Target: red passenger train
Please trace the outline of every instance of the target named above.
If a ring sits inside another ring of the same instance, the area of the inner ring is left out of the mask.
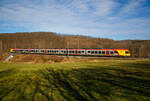
[[[28,54],[40,54],[55,55],[65,55],[80,56],[129,56],[131,55],[129,50],[127,49],[25,49],[11,48],[10,51],[12,53]]]

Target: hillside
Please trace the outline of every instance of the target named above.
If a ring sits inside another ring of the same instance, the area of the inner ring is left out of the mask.
[[[132,53],[132,57],[150,57],[150,40],[129,40],[117,41],[109,39],[101,38],[95,38],[83,36],[75,36],[59,35],[55,33],[49,32],[24,32],[22,33],[4,33],[6,34],[1,33],[0,36],[0,53],[8,52],[8,49],[11,48],[126,48],[130,49]]]

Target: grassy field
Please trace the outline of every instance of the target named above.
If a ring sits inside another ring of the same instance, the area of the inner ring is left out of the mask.
[[[98,60],[100,61],[90,62],[67,63],[45,64],[36,64],[14,63],[0,63],[0,101],[150,101],[150,60]]]

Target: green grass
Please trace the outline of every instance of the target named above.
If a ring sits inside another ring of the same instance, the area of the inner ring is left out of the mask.
[[[150,60],[100,60],[102,61],[92,62],[70,63],[62,64],[56,63],[58,64],[36,64],[14,63],[0,63],[0,101],[66,101],[64,100],[71,101],[150,101]]]

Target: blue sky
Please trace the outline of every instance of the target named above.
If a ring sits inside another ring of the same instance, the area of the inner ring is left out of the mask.
[[[49,32],[54,32],[71,35],[84,35],[88,36],[105,38],[109,38],[117,40],[136,39],[150,39],[150,0],[0,0],[0,33],[4,33],[25,32],[36,32],[40,31]]]

